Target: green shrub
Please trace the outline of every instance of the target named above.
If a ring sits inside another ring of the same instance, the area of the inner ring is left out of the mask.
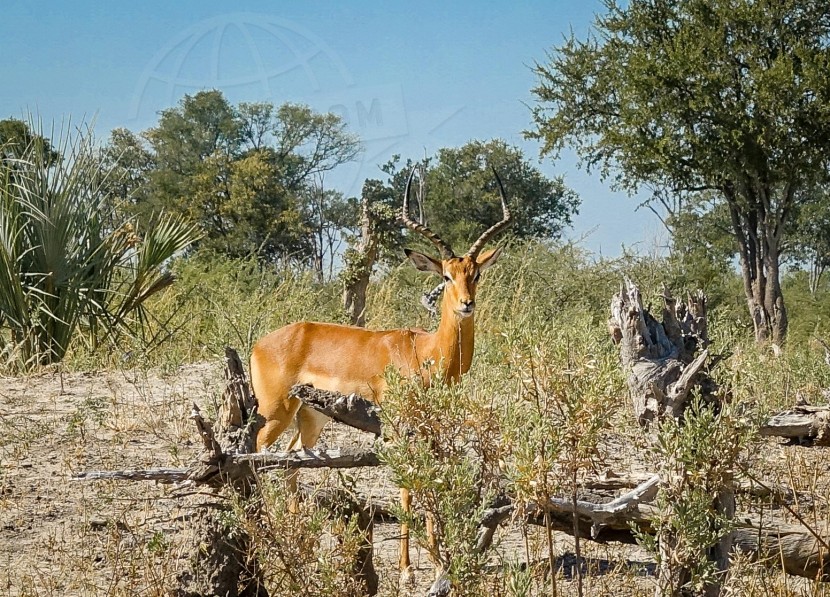
[[[62,130],[57,145],[57,156],[43,151],[42,142],[33,142],[12,157],[3,152],[0,167],[0,353],[5,363],[16,369],[28,369],[61,361],[80,327],[92,344],[97,344],[103,335],[133,334],[147,319],[147,300],[173,282],[173,276],[162,268],[166,261],[189,245],[198,236],[194,228],[177,219],[161,217],[142,231],[108,207],[105,185],[107,175],[90,132],[71,134]]]

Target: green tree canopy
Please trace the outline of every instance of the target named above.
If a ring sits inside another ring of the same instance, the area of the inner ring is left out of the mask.
[[[277,107],[269,103],[242,103],[237,106],[230,104],[220,91],[212,90],[184,96],[178,105],[162,112],[158,124],[140,135],[147,142],[127,131],[116,130],[104,152],[126,176],[124,186],[112,189],[111,195],[129,204],[134,211],[146,218],[162,209],[183,215],[199,225],[204,234],[199,246],[235,256],[256,255],[267,261],[284,260],[300,263],[316,263],[320,248],[311,234],[321,228],[314,207],[304,204],[316,197],[310,190],[319,176],[354,158],[360,150],[359,140],[348,132],[340,118],[331,114],[318,114],[306,106],[287,104]]]
[[[632,0],[623,6],[608,0],[606,13],[596,19],[594,33],[584,40],[570,39],[550,52],[548,63],[535,67],[540,81],[534,92],[540,103],[534,109],[536,128],[529,134],[544,141],[543,152],[555,157],[566,146],[574,146],[586,167],[612,179],[618,186],[631,191],[646,187],[679,197],[703,191],[713,192],[727,205],[731,232],[740,256],[746,297],[758,339],[783,342],[788,323],[779,281],[780,256],[788,225],[805,190],[827,176],[827,157],[830,153],[830,7],[825,0]]]
[[[571,223],[571,216],[576,213],[579,202],[575,193],[566,187],[561,177],[549,179],[525,158],[521,150],[500,140],[472,141],[459,148],[446,148],[439,151],[427,173],[425,207],[430,226],[458,251],[464,251],[488,228],[503,218],[497,183],[492,170],[497,172],[505,188],[514,220],[509,232],[519,238],[554,239]]]
[[[509,233],[519,238],[554,239],[568,226],[579,205],[579,197],[559,178],[549,179],[527,160],[520,150],[499,140],[469,142],[461,147],[440,149],[437,154],[416,164],[409,160],[399,168],[399,155],[381,168],[389,178],[384,182],[377,180],[366,181],[363,192],[370,195],[374,212],[386,221],[382,226],[389,248],[398,249],[405,241],[419,245],[425,241],[418,235],[413,236],[407,231],[401,232],[401,226],[395,219],[400,211],[407,178],[414,167],[418,167],[422,176],[417,177],[412,200],[412,216],[425,223],[461,254],[487,229],[503,218],[497,182],[493,174],[495,169],[503,183],[514,220]],[[399,251],[393,251],[395,258],[399,258]]]
[[[4,158],[9,165],[8,160],[28,156],[33,152],[37,152],[44,161],[51,164],[58,160],[60,156],[48,138],[41,134],[33,131],[29,123],[19,119],[9,118],[0,121],[0,158]]]

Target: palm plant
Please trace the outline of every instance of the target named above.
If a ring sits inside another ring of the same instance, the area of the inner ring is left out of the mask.
[[[44,152],[42,135],[21,150],[0,153],[0,336],[0,352],[8,362],[27,369],[60,361],[64,357],[74,335],[81,325],[96,342],[103,335],[129,328],[130,320],[143,321],[146,299],[174,282],[172,275],[163,270],[165,262],[192,243],[199,236],[195,227],[175,218],[162,216],[141,232],[109,205],[106,190],[108,173],[88,128],[74,133],[60,130],[54,153]]]

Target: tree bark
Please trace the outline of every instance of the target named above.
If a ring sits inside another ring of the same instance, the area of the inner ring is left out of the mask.
[[[378,256],[378,251],[375,227],[369,205],[369,197],[364,194],[361,200],[361,235],[359,245],[351,254],[346,256],[347,266],[344,275],[343,305],[352,325],[365,326],[366,295],[371,275]]]
[[[779,413],[770,418],[759,430],[762,436],[771,436],[782,437],[798,443],[819,446],[830,446],[830,407],[822,407],[803,405],[799,405],[790,410]]]
[[[178,597],[196,597],[201,595],[246,596],[266,597],[268,592],[261,582],[256,560],[250,557],[250,538],[241,527],[231,534],[223,521],[228,502],[217,504],[215,498],[204,497],[199,507],[202,513],[193,524],[193,550],[188,567],[178,575],[179,587],[174,594]],[[262,420],[256,413],[241,360],[235,350],[227,348],[225,372],[226,385],[217,423],[218,434],[225,444],[224,448],[214,435],[213,427],[203,420],[195,404],[193,417],[205,447],[204,457],[189,470],[189,478],[197,481],[214,477],[218,485],[238,493],[244,501],[251,495],[255,485],[254,476],[231,479],[221,474],[229,450],[242,454],[251,452]],[[256,510],[247,515],[258,516]]]
[[[747,305],[753,322],[756,341],[760,343],[770,341],[780,347],[785,343],[788,326],[788,317],[780,285],[780,247],[782,231],[793,200],[794,186],[786,185],[779,192],[756,181],[746,180],[739,184],[725,184],[722,190],[729,208],[733,233],[738,242],[738,250]],[[780,196],[778,202],[774,201],[777,192]]]
[[[381,435],[381,421],[377,404],[356,394],[344,395],[337,392],[316,389],[309,384],[297,384],[291,388],[291,395],[299,399],[308,406],[337,421],[357,429],[379,436]]]

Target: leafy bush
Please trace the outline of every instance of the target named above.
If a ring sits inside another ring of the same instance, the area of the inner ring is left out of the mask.
[[[4,156],[0,165],[0,352],[7,363],[18,369],[28,369],[62,360],[78,328],[82,327],[94,344],[103,334],[134,333],[134,323],[146,320],[146,300],[174,282],[172,274],[162,269],[166,261],[189,245],[197,236],[195,229],[179,220],[165,217],[156,218],[145,230],[140,230],[108,208],[104,184],[107,178],[90,132],[72,134],[61,130],[57,146],[57,157],[43,150],[41,142],[32,142],[15,156],[0,152]]]

